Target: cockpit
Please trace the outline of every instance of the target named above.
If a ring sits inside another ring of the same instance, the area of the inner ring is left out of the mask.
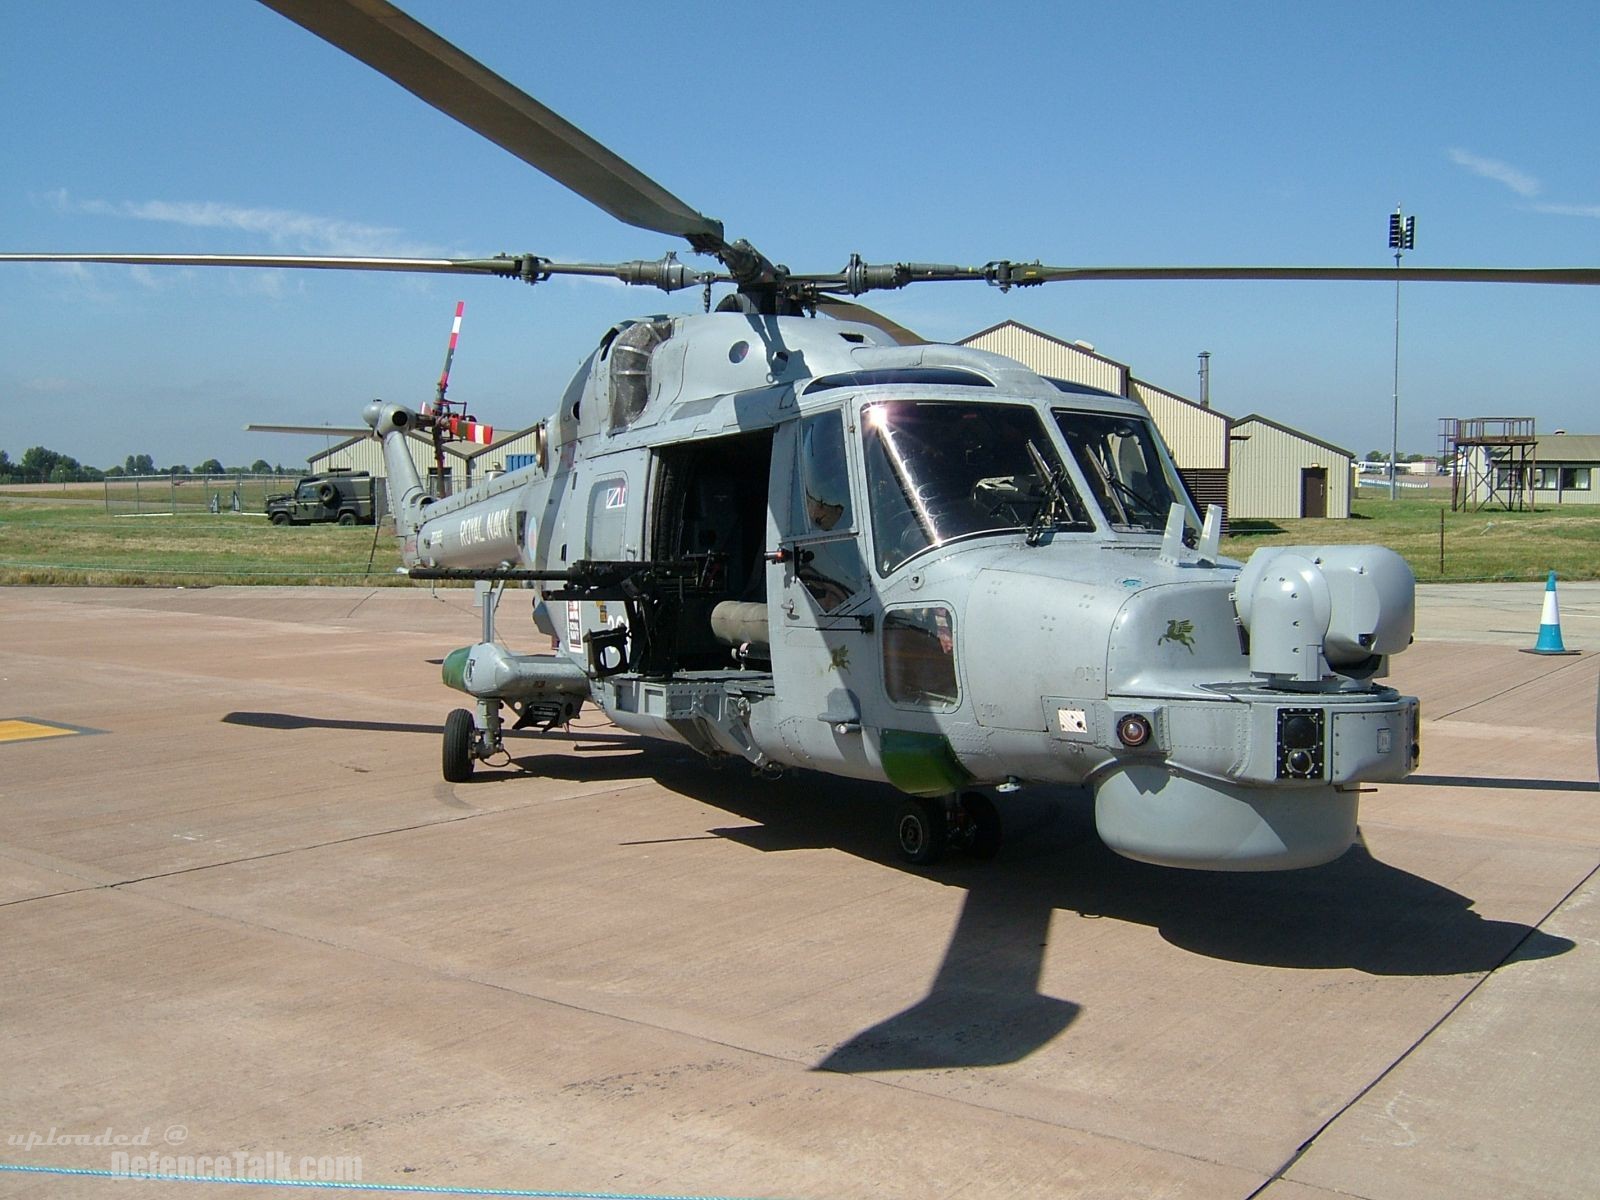
[[[1033,542],[1046,530],[1076,533],[1094,532],[1097,508],[1105,527],[1115,532],[1162,532],[1174,501],[1194,520],[1188,497],[1148,420],[1133,416],[1054,408],[1050,412],[1070,453],[1077,473],[1068,470],[1039,410],[1027,404],[904,399],[874,402],[864,407],[862,421],[865,472],[878,571],[886,574],[925,549],[988,533],[1025,530]]]

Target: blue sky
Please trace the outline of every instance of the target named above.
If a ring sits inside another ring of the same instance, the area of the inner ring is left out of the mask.
[[[406,10],[549,105],[683,198],[798,271],[837,270],[855,250],[871,261],[1388,265],[1386,216],[1399,203],[1418,220],[1414,266],[1600,265],[1600,5],[1577,4],[1027,4],[583,5],[405,0]],[[248,0],[60,0],[8,21],[0,86],[0,250],[487,255],[507,250],[588,262],[659,257],[674,241],[624,226],[278,15]],[[101,467],[145,451],[161,462],[301,460],[314,442],[242,433],[246,421],[351,423],[371,397],[420,403],[432,394],[457,298],[468,303],[451,393],[504,429],[538,420],[604,329],[622,316],[693,309],[698,298],[572,279],[528,287],[503,281],[280,271],[0,267],[0,449],[45,445]],[[1361,453],[1388,445],[1394,369],[1394,287],[1388,284],[1090,283],[1000,293],[981,284],[931,285],[866,300],[931,339],[953,339],[1010,317],[1066,339],[1085,339],[1160,387],[1195,396],[1199,351],[1211,351],[1213,403],[1236,416],[1259,411]],[[1431,452],[1440,416],[1535,415],[1541,430],[1600,431],[1600,288],[1409,284],[1402,289],[1401,450]]]

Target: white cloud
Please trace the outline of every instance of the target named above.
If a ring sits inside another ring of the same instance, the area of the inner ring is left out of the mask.
[[[423,257],[439,256],[438,249],[406,243],[398,229],[279,209],[238,206],[211,201],[110,201],[99,199],[76,200],[63,189],[48,194],[46,200],[61,212],[170,224],[189,228],[230,230],[265,239],[282,252],[316,255],[345,255]]]
[[[1451,149],[1448,154],[1452,161],[1475,174],[1502,184],[1521,196],[1528,198],[1538,195],[1543,189],[1538,179],[1504,162],[1475,155],[1460,149]]]
[[[1542,213],[1555,215],[1585,217],[1593,219],[1600,219],[1600,205],[1543,204],[1533,205],[1534,211]]]

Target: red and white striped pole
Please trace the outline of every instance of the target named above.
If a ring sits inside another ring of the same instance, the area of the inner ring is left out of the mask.
[[[444,363],[437,387],[435,405],[441,407],[448,387],[449,375],[459,337],[464,311],[464,301],[458,301],[455,312]]]

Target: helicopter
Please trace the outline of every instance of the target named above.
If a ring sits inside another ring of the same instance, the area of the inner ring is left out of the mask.
[[[1083,279],[1355,279],[1597,284],[1595,269],[1054,266],[998,259],[979,265],[850,261],[839,272],[793,273],[385,0],[262,0],[626,224],[676,238],[717,266],[699,270],[671,253],[622,263],[563,263],[530,253],[473,259],[111,254],[0,254],[0,260],[283,267],[495,276],[537,285],[558,276],[609,278],[670,293],[699,289],[705,312],[621,320],[603,332],[542,428],[534,463],[438,498],[426,490],[407,441],[452,419],[441,389],[432,407],[373,401],[361,415],[382,446],[401,558],[411,579],[475,581],[485,596],[480,638],[444,657],[443,680],[471,699],[445,719],[440,770],[454,784],[505,751],[509,730],[558,731],[591,704],[620,729],[774,775],[794,769],[884,783],[902,796],[891,834],[905,861],[929,865],[953,849],[991,859],[1004,836],[993,794],[1040,783],[1092,790],[1097,833],[1119,855],[1164,866],[1223,871],[1280,871],[1331,862],[1353,845],[1361,786],[1404,778],[1420,761],[1418,703],[1381,682],[1413,636],[1414,578],[1401,556],[1381,546],[1271,546],[1242,563],[1220,555],[1221,512],[1199,513],[1147,411],[1134,400],[1038,374],[1003,356],[928,341],[856,302],[864,293],[938,282],[980,282],[1005,290]],[[501,638],[495,614],[505,587],[531,589],[535,629],[554,640],[555,654],[513,653]]]

